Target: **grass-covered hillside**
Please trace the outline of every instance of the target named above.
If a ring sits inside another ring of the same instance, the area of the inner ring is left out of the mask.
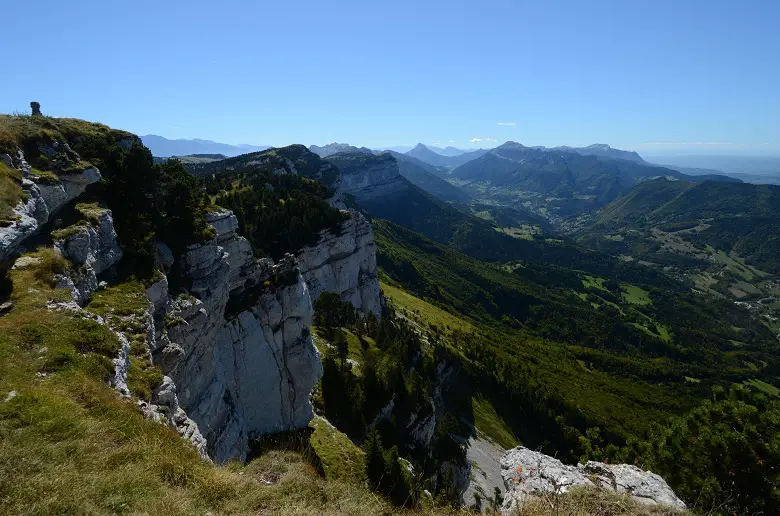
[[[386,282],[385,293],[404,316],[450,347],[463,372],[445,397],[449,407],[482,435],[506,446],[518,441],[569,461],[591,459],[636,463],[663,475],[687,502],[706,511],[770,510],[777,506],[775,469],[780,463],[780,448],[770,435],[780,429],[776,384],[778,344],[773,333],[746,310],[731,304],[641,282],[635,283],[544,264],[524,262],[498,266],[481,263],[391,223],[374,221],[379,247],[378,262]]]
[[[44,249],[26,256],[10,274],[12,311],[0,317],[0,514],[191,514],[195,513],[234,514],[272,513],[277,514],[386,514],[393,507],[352,479],[339,478],[343,457],[329,454],[350,453],[344,437],[315,421],[311,439],[268,444],[266,450],[250,463],[216,466],[202,460],[194,448],[171,429],[144,418],[136,405],[136,398],[149,399],[148,386],[160,381],[160,370],[138,366],[130,371],[130,384],[134,399],[122,399],[107,383],[120,342],[109,328],[77,313],[49,309],[48,302],[68,300],[68,290],[52,288],[52,274],[68,269],[69,263],[51,250]],[[129,280],[98,293],[85,308],[132,335],[134,316],[145,317],[146,303],[143,285]],[[143,363],[140,351],[134,363]]]
[[[44,254],[30,256],[42,260],[12,273],[14,310],[0,318],[0,513],[7,514],[265,514],[386,514],[399,511],[356,479],[341,472],[350,453],[356,461],[363,459],[350,440],[321,421],[314,420],[311,436],[267,444],[255,459],[246,464],[216,466],[202,460],[190,444],[169,428],[145,419],[132,400],[123,399],[105,383],[114,366],[110,360],[119,348],[118,338],[104,326],[70,313],[59,313],[46,308],[45,300],[60,298],[65,291],[52,291],[49,283],[51,271],[63,266]],[[87,310],[126,314],[133,309],[126,296],[108,293],[94,300]],[[422,513],[445,514],[447,510],[429,508]]]
[[[483,329],[475,332],[463,332],[464,343],[475,348],[472,353],[483,354],[485,371],[500,377],[500,370],[518,365],[513,377],[540,384],[538,389],[566,400],[564,404],[584,417],[582,432],[591,424],[619,438],[642,432],[652,420],[684,411],[708,395],[710,386],[746,381],[758,376],[771,383],[778,365],[776,355],[777,345],[774,335],[746,311],[727,302],[705,301],[688,294],[649,283],[640,274],[633,284],[625,271],[619,279],[541,263],[522,262],[500,266],[482,263],[388,222],[374,221],[379,245],[378,262],[387,281],[413,292],[445,310],[466,317]]]

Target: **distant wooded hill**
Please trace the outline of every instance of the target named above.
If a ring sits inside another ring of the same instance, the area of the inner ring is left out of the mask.
[[[771,272],[780,273],[780,186],[726,183],[709,181],[698,183],[660,179],[637,185],[626,194],[601,210],[586,231],[601,233],[633,228],[644,229],[655,227],[669,231],[697,227],[701,228],[690,236],[697,242],[730,252],[734,252],[751,263]]]

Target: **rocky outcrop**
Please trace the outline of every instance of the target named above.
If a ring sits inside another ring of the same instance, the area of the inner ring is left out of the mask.
[[[262,435],[306,426],[313,415],[309,393],[323,372],[309,332],[312,315],[311,298],[306,284],[291,255],[275,264],[269,259],[254,260],[249,242],[236,234],[237,222],[231,211],[209,214],[209,221],[218,233],[213,241],[190,247],[180,259],[185,278],[191,282],[189,295],[169,295],[164,308],[163,326],[159,331],[152,350],[154,360],[176,384],[179,405],[197,424],[208,444],[209,455],[218,463],[233,458],[245,459],[250,440]]]
[[[146,417],[160,423],[166,424],[177,431],[182,438],[190,442],[204,459],[211,459],[208,455],[208,443],[201,433],[197,423],[191,419],[179,404],[176,385],[170,377],[164,375],[162,384],[155,391],[152,402],[138,401],[139,408]]]
[[[19,150],[18,155],[14,158],[7,154],[2,156],[2,160],[6,165],[14,167],[23,173],[22,188],[25,198],[12,210],[18,219],[7,226],[0,228],[0,261],[7,259],[15,252],[24,239],[36,233],[41,226],[46,223],[55,212],[84,192],[87,186],[100,180],[101,176],[97,168],[93,167],[88,167],[76,174],[58,176],[58,180],[43,180],[32,173],[32,168],[26,161],[23,153]]]
[[[312,300],[316,300],[323,292],[334,292],[339,294],[342,300],[351,302],[355,307],[365,313],[372,312],[378,315],[380,311],[380,292],[376,261],[376,246],[372,229],[369,223],[362,214],[352,212],[349,220],[345,221],[338,232],[325,231],[321,232],[318,244],[312,247],[304,247],[297,255],[299,267],[309,289]]]
[[[390,153],[378,155],[355,154],[342,157],[338,155],[329,158],[341,171],[340,180],[336,190],[352,195],[360,204],[374,199],[388,196],[406,190],[410,186],[400,174],[398,163]]]
[[[685,505],[660,476],[632,465],[622,464],[612,465],[589,461],[586,465],[569,466],[552,457],[520,446],[506,452],[501,461],[502,475],[506,488],[502,513],[508,515],[514,513],[518,507],[531,498],[552,493],[563,494],[573,487],[583,487],[598,488],[631,495],[638,503],[668,507],[674,509],[685,509]]]
[[[54,243],[55,248],[59,250],[61,254],[79,266],[76,271],[60,278],[60,286],[70,288],[75,301],[80,304],[84,304],[98,287],[97,275],[105,271],[119,260],[122,256],[122,251],[117,241],[117,236],[114,228],[111,210],[93,208],[90,214],[96,223],[86,221],[53,233]]]

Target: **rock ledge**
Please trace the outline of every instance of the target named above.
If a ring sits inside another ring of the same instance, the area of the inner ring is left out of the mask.
[[[522,504],[535,497],[550,493],[564,494],[571,488],[580,486],[598,488],[622,494],[630,494],[635,501],[642,504],[663,506],[684,511],[686,506],[660,476],[632,465],[622,464],[611,465],[593,461],[575,466],[567,465],[548,455],[520,446],[506,452],[501,461],[501,472],[507,492],[504,498],[502,513],[506,515],[513,514]]]

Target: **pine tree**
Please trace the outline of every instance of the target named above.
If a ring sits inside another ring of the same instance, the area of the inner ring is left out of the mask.
[[[366,474],[370,485],[375,489],[379,487],[385,473],[385,462],[384,451],[379,433],[376,428],[372,428],[368,433],[364,442],[364,447],[366,467]]]
[[[392,446],[385,455],[385,476],[386,480],[384,483],[386,487],[385,491],[390,497],[393,502],[398,505],[404,504],[409,499],[409,489],[408,482],[401,464],[397,446]]]

